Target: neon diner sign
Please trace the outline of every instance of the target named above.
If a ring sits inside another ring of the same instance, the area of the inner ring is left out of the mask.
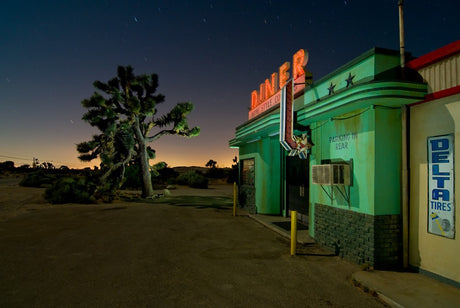
[[[249,119],[253,118],[258,115],[274,106],[279,105],[281,99],[280,90],[290,78],[289,70],[291,67],[291,62],[284,62],[279,68],[278,72],[273,73],[259,86],[259,90],[252,91],[251,96],[251,108],[249,112]],[[308,61],[308,53],[304,49],[300,49],[293,55],[292,66],[292,77],[295,83],[294,94],[305,88],[305,72],[304,68]]]

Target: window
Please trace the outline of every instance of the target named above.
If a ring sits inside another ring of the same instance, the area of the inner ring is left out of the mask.
[[[253,186],[254,184],[255,174],[254,163],[255,165],[254,159],[244,159],[246,160],[242,160],[242,184],[245,185],[249,185]]]

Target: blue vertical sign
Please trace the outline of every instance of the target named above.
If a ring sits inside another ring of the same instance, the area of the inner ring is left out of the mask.
[[[442,136],[428,137],[427,143],[428,147],[428,232],[448,238],[454,238],[455,234],[455,227],[454,180],[454,152],[453,135],[446,135]]]

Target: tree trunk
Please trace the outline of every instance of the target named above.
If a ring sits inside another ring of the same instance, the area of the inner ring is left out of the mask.
[[[150,170],[149,162],[149,158],[147,154],[147,151],[145,142],[139,143],[139,144],[141,164],[141,168],[143,185],[142,196],[143,198],[152,197],[154,193],[153,192]]]
[[[141,168],[143,185],[142,188],[142,198],[153,197],[153,190],[150,171],[149,161],[149,157],[147,153],[147,147],[145,139],[141,132],[140,128],[140,124],[138,118],[136,118],[135,127],[136,139],[137,137],[139,148],[140,162]]]

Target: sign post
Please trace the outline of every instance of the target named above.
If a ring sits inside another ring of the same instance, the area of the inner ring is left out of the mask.
[[[290,252],[291,256],[297,255],[296,254],[297,235],[297,211],[292,211],[290,212],[291,216],[291,247]]]

